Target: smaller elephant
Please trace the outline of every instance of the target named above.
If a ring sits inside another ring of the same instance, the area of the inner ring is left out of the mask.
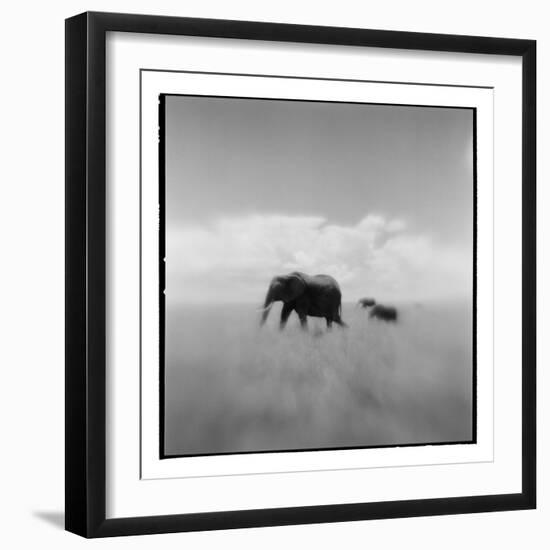
[[[375,299],[371,298],[361,298],[360,300],[359,298],[357,305],[362,308],[366,308],[374,306],[376,303]]]
[[[388,322],[397,322],[398,317],[398,313],[396,308],[392,306],[387,306],[380,304],[376,304],[371,310],[369,314],[369,318],[373,318]]]

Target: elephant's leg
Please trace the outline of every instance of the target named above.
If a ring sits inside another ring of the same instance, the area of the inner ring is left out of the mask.
[[[289,304],[285,303],[281,311],[280,323],[280,327],[278,327],[282,330],[285,326],[287,322],[289,316],[293,310],[293,306]]]
[[[300,320],[300,322],[302,329],[307,329],[307,315],[305,311],[297,309],[298,310],[296,310]]]
[[[339,311],[339,309],[334,313],[333,318],[334,322],[335,322],[340,326],[344,328],[346,328],[349,326],[344,322],[342,320]]]
[[[329,331],[332,327],[332,322],[333,322],[332,318],[328,317],[326,317],[327,329],[329,329]]]

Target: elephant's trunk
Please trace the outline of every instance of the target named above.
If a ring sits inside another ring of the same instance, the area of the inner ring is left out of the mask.
[[[261,327],[265,323],[269,314],[271,308],[274,301],[272,295],[272,291],[271,286],[267,294],[265,299],[264,306],[262,309],[262,313],[260,323]]]

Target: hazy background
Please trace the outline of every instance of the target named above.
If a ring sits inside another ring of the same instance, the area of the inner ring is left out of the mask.
[[[345,300],[354,300],[363,294],[416,299],[468,297],[471,293],[473,212],[472,161],[472,109],[436,108],[287,101],[167,96],[166,101],[166,196],[167,296],[170,301],[260,303],[271,276],[295,270],[332,274],[340,282]]]
[[[270,450],[466,441],[472,439],[472,277],[473,197],[472,110],[462,109],[167,96],[166,103],[166,367],[165,448],[168,455]],[[311,319],[309,333],[300,332],[293,314],[284,333],[276,330],[280,306],[274,307],[266,328],[258,329],[258,311],[272,276],[296,270],[334,275],[343,292],[343,317],[351,328],[326,333],[324,323]],[[398,306],[400,318],[396,326],[372,321],[352,304],[364,295]]]

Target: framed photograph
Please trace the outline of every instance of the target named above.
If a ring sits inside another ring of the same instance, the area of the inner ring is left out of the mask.
[[[536,315],[535,102],[536,46],[535,41],[372,30],[86,12],[66,20],[66,529],[80,535],[94,537],[526,509],[535,508],[536,482]]]

